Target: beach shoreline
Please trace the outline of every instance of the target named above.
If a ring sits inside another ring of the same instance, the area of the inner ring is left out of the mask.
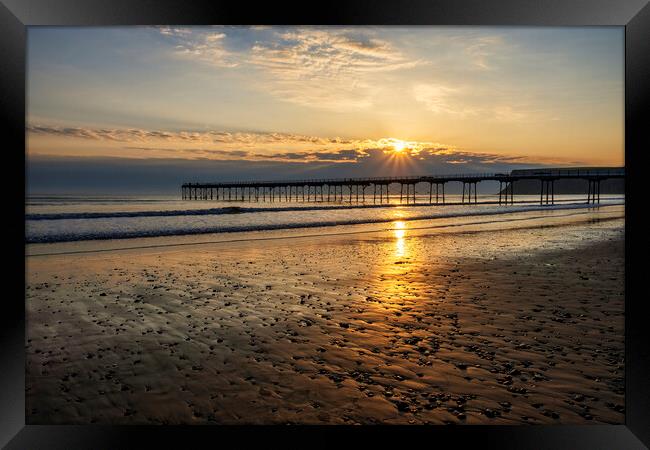
[[[553,424],[624,423],[624,207],[589,209],[583,216],[554,213],[505,223],[453,218],[458,224],[398,221],[383,227],[351,226],[337,234],[318,236],[319,228],[306,236],[287,231],[266,232],[254,239],[229,236],[225,242],[209,242],[214,236],[144,239],[126,244],[113,242],[35,245],[28,248],[27,266],[26,423],[197,424],[221,423],[398,424]]]

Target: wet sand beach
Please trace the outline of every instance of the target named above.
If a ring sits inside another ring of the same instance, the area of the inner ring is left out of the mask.
[[[467,223],[443,228],[430,227],[440,222],[395,222],[376,233],[349,226],[350,233],[302,237],[280,232],[255,234],[258,239],[156,248],[155,242],[170,244],[169,240],[132,240],[127,246],[146,248],[27,257],[26,423],[199,424],[575,424],[624,423],[624,207],[611,207],[535,220],[530,212],[509,223]],[[30,247],[27,254],[84,248],[67,246]]]

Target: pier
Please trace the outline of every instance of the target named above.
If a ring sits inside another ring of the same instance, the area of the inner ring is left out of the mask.
[[[477,184],[486,181],[499,181],[498,204],[513,204],[516,193],[516,182],[523,180],[537,180],[540,184],[540,205],[553,205],[555,201],[554,182],[564,179],[586,180],[586,202],[590,204],[600,203],[600,185],[603,180],[625,178],[625,168],[589,169],[558,168],[549,169],[516,170],[509,173],[492,173],[387,177],[314,179],[299,180],[247,181],[210,182],[184,183],[181,188],[181,195],[183,200],[211,200],[247,202],[370,202],[382,204],[389,202],[389,186],[399,184],[399,203],[416,204],[416,188],[420,185],[420,194],[425,196],[425,204],[446,204],[445,187],[448,183],[462,183],[461,204],[478,204],[477,195]]]

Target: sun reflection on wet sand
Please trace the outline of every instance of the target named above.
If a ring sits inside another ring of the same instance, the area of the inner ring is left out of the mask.
[[[393,232],[396,239],[395,242],[395,257],[400,258],[406,256],[407,252],[407,246],[405,241],[406,229],[406,223],[403,221],[395,221],[393,224],[394,229]]]
[[[387,244],[385,257],[382,264],[378,265],[377,279],[379,283],[377,287],[376,298],[380,300],[381,308],[398,311],[417,297],[417,285],[412,278],[414,266],[413,253],[414,249],[412,240],[408,238],[408,226],[406,221],[395,220],[392,224]]]

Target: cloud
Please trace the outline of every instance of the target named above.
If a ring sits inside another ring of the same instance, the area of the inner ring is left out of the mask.
[[[484,70],[492,70],[494,67],[489,60],[494,56],[503,48],[504,42],[503,38],[499,36],[482,36],[469,41],[466,45],[465,52],[474,66]]]
[[[254,161],[297,162],[307,163],[314,162],[355,162],[366,155],[364,150],[351,149],[343,150],[319,151],[295,152],[279,152],[267,154],[243,150],[228,150],[197,148],[172,148],[127,146],[126,149],[138,150],[148,152],[153,152],[170,153],[174,155],[178,158],[180,156],[191,159],[203,158],[214,160]]]
[[[406,141],[390,137],[375,139],[345,139],[338,137],[322,137],[280,132],[268,132],[186,131],[163,131],[159,130],[62,127],[43,125],[28,125],[27,132],[31,135],[61,137],[77,140],[96,141],[100,145],[92,154],[96,156],[115,156],[152,159],[169,158],[193,160],[245,161],[266,161],[309,164],[314,163],[361,163],[368,161],[415,163],[416,167],[455,165],[464,164],[468,167],[473,165],[520,164],[544,162],[550,164],[568,162],[555,158],[537,158],[465,151],[452,145],[429,141]],[[397,148],[401,149],[399,156],[393,151]]]
[[[532,107],[521,95],[518,99],[513,97],[511,103],[503,104],[501,100],[494,98],[489,89],[472,88],[465,86],[450,86],[434,83],[417,83],[412,88],[413,98],[431,112],[460,118],[478,118],[485,121],[512,123],[530,123],[536,121],[547,121],[552,119],[541,111]]]
[[[462,96],[469,95],[466,88],[451,85],[449,77],[472,73],[479,75],[486,71],[497,71],[507,54],[515,47],[498,34],[471,33],[454,31],[442,32],[439,37],[426,45],[430,47],[426,57],[410,57],[396,39],[377,38],[377,30],[367,27],[250,27],[250,31],[259,33],[259,38],[246,46],[228,44],[239,31],[221,27],[201,28],[184,28],[160,27],[160,33],[171,39],[175,45],[175,55],[190,58],[222,68],[234,68],[252,70],[259,75],[255,80],[254,87],[283,101],[314,108],[334,110],[363,110],[375,106],[382,97],[384,83],[380,75],[425,66],[433,66],[437,79],[436,83],[422,77],[413,87],[414,98],[432,112],[468,116],[489,112],[499,120],[522,120],[522,114],[504,114],[479,107]],[[482,97],[489,97],[490,93],[484,92]]]
[[[412,89],[413,95],[416,101],[423,104],[427,110],[437,113],[441,113],[460,116],[474,115],[479,112],[476,108],[465,106],[464,104],[463,88],[446,86],[441,84],[420,83],[414,85]]]
[[[425,62],[421,60],[411,60],[388,41],[374,37],[369,29],[349,29],[336,27],[326,28],[267,28],[253,27],[252,30],[265,32],[264,39],[252,43],[249,47],[236,50],[227,49],[228,32],[220,28],[211,31],[164,27],[158,31],[175,44],[174,53],[180,57],[187,57],[219,67],[251,69],[264,74],[256,79],[257,88],[282,100],[306,106],[329,109],[360,109],[372,107],[378,86],[371,79],[373,74],[388,72],[412,68]]]
[[[250,63],[269,69],[280,76],[328,79],[374,71],[392,71],[416,65],[418,61],[410,61],[388,41],[375,38],[360,30],[328,29],[299,28],[285,33],[276,33],[277,39],[273,41],[258,42],[252,47]]]
[[[344,144],[352,141],[339,138],[325,138],[287,133],[243,132],[203,131],[167,131],[136,129],[124,129],[86,128],[80,127],[64,127],[45,125],[27,125],[27,132],[36,135],[48,135],[97,140],[107,140],[119,142],[142,142],[153,140],[188,142],[219,143],[247,145],[253,145],[267,143],[307,143],[324,144],[331,143]]]
[[[136,191],[145,193],[162,192],[177,195],[180,184],[189,181],[206,181],[339,178],[357,177],[490,172],[506,172],[518,168],[529,168],[536,165],[520,161],[495,161],[487,163],[489,156],[468,154],[455,157],[448,155],[418,155],[415,164],[391,165],[389,155],[379,149],[369,151],[367,156],[356,161],[342,161],[336,162],[317,160],[306,162],[299,160],[270,160],[241,162],[234,160],[199,160],[168,158],[155,159],[141,158],[76,157],[35,155],[29,158],[27,166],[28,174],[28,189],[30,193],[112,192],[122,192],[131,194]],[[451,184],[447,192],[459,191],[460,186]]]
[[[362,156],[367,149],[393,150],[398,144],[411,154],[416,154],[425,149],[431,148],[452,151],[454,146],[424,141],[404,141],[393,138],[367,139],[353,139],[337,137],[323,137],[281,132],[252,132],[204,131],[170,131],[135,129],[116,129],[81,127],[65,127],[37,124],[29,124],[26,129],[29,134],[35,136],[48,136],[104,142],[110,145],[123,144],[122,148],[129,150],[157,151],[187,156],[192,154],[206,156],[214,155],[263,159],[298,159],[299,154],[303,160],[352,160],[351,151]]]
[[[196,31],[188,28],[174,27],[159,27],[160,34],[170,39],[174,46],[174,54],[179,57],[184,58],[193,58],[218,67],[233,68],[239,66],[238,56],[236,53],[226,49],[225,44],[226,33],[225,32],[208,30]]]
[[[332,109],[360,109],[372,107],[378,90],[372,76],[375,74],[407,69],[422,63],[422,61],[409,59],[390,42],[373,37],[365,30],[299,28],[288,32],[275,34],[278,39],[256,43],[251,50],[249,63],[266,71],[270,76],[268,83],[269,92],[284,100],[303,105]]]
[[[179,131],[69,127],[62,127],[40,124],[27,125],[28,135],[61,137],[76,140],[97,142],[97,149],[87,152],[95,156],[116,156],[133,158],[202,160],[245,162],[278,162],[308,164],[317,163],[337,164],[342,163],[362,164],[366,161],[378,161],[382,164],[374,169],[379,173],[385,169],[387,162],[393,163],[398,162],[431,169],[453,165],[464,165],[472,170],[476,166],[490,166],[508,164],[528,165],[533,164],[581,164],[583,161],[570,161],[566,158],[529,156],[467,151],[452,145],[429,141],[409,141],[388,137],[376,139],[357,139],[315,136],[281,132],[233,132],[212,130],[206,131],[183,130]],[[399,156],[393,151],[397,148],[401,149]],[[39,154],[30,150],[29,155]]]

